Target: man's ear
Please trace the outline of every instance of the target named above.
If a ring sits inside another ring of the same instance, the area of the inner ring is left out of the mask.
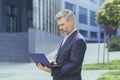
[[[74,25],[75,21],[74,20],[70,20],[70,25]]]

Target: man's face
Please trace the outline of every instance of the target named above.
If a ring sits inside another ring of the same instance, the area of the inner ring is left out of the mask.
[[[72,28],[71,21],[66,21],[66,19],[64,18],[59,19],[61,20],[57,20],[57,21],[61,34],[64,36],[68,35],[72,30]]]

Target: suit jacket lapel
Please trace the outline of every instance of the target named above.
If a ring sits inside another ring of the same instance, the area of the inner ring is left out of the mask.
[[[65,42],[62,47],[63,48],[64,48],[68,45],[66,44],[70,44],[72,40],[77,33],[77,30],[71,34]]]
[[[56,57],[57,60],[60,55],[62,50],[63,49],[68,45],[66,44],[70,44],[72,41],[73,37],[77,34],[77,30],[71,34],[67,39],[63,45],[60,45],[57,55],[57,59]],[[62,44],[62,43],[61,42],[61,44]]]

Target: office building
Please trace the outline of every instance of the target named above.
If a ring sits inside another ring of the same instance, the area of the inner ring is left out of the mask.
[[[58,49],[60,43],[62,39],[62,37],[60,34],[58,26],[54,18],[55,14],[61,10],[62,9],[69,9],[73,11],[75,15],[76,19],[76,26],[81,34],[84,36],[87,42],[94,42],[103,41],[104,37],[104,32],[103,28],[99,27],[99,25],[96,25],[95,20],[95,13],[99,8],[99,6],[105,1],[103,0],[0,0],[0,47],[0,62],[9,62],[7,61],[14,62],[30,62],[31,60],[29,54],[32,53],[38,53],[42,52],[43,53],[48,54],[56,49]],[[120,31],[119,28],[116,32],[116,34],[120,35]]]
[[[79,31],[85,38],[87,42],[95,42],[104,41],[104,29],[95,23],[96,11],[99,10],[99,9],[101,5],[105,0],[83,0],[85,1],[81,0],[63,0],[62,5],[63,3],[63,7],[61,8],[66,8],[72,10],[74,13],[76,17],[76,26],[79,30]],[[120,33],[119,29],[114,33],[118,34]]]

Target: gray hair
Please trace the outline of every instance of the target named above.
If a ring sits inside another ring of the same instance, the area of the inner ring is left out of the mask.
[[[55,19],[58,20],[59,20],[64,17],[66,20],[66,21],[75,20],[75,17],[72,11],[68,9],[65,9],[61,11],[56,14]]]

